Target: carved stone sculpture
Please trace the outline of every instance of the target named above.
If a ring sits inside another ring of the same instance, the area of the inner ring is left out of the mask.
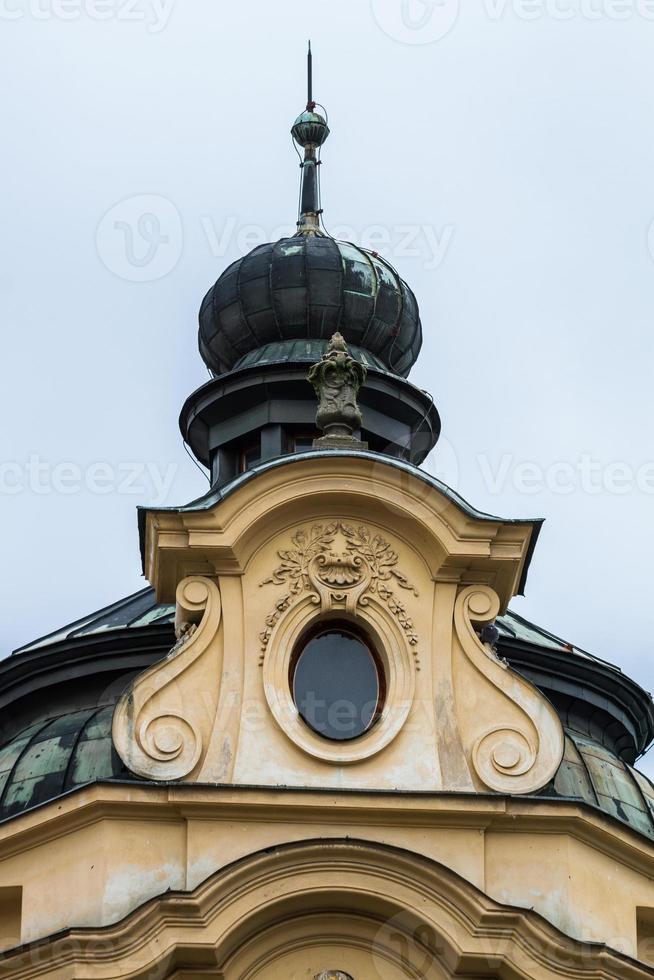
[[[362,417],[357,400],[359,390],[366,380],[367,372],[365,367],[350,356],[344,338],[340,333],[335,333],[331,339],[321,360],[311,367],[308,378],[315,390],[319,401],[316,422],[319,429],[324,432],[324,436],[314,441],[314,448],[345,448],[366,449],[367,445],[353,435],[362,426]]]
[[[327,611],[335,605],[342,604],[348,613],[355,613],[359,602],[366,602],[366,595],[377,595],[387,606],[405,633],[417,660],[418,635],[404,605],[391,587],[391,582],[417,597],[418,592],[398,567],[399,557],[384,538],[362,525],[356,527],[346,522],[336,521],[326,525],[318,524],[308,528],[300,528],[291,538],[293,548],[279,552],[281,563],[270,577],[260,584],[290,585],[290,591],[275,603],[275,607],[267,618],[265,630],[261,633],[262,651],[266,650],[273,628],[297,595],[311,591],[323,611]]]

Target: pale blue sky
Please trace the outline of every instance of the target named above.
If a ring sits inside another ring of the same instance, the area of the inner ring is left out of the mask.
[[[3,223],[0,283],[4,345],[0,498],[5,579],[2,595],[1,653],[140,588],[136,504],[186,502],[207,485],[184,452],[176,421],[184,398],[208,377],[196,349],[197,309],[206,289],[236,255],[294,223],[299,172],[288,129],[304,103],[304,52],[307,36],[314,40],[316,96],[329,110],[332,135],[323,151],[323,202],[327,227],[385,253],[416,291],[421,307],[426,344],[411,380],[433,392],[443,419],[443,451],[429,464],[476,506],[503,516],[548,518],[534,557],[526,596],[513,609],[627,670],[648,689],[654,686],[651,619],[654,482],[652,411],[654,264],[647,239],[654,214],[654,3],[639,0],[468,0],[460,11],[455,0],[290,0],[219,3],[214,0],[0,0],[0,53],[8,92],[0,105]]]

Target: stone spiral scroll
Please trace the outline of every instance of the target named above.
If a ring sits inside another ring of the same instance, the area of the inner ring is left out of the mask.
[[[472,771],[485,787],[500,793],[527,794],[538,791],[552,779],[559,767],[564,749],[564,737],[560,721],[552,706],[536,688],[512,670],[481,642],[473,624],[492,623],[499,611],[499,599],[492,589],[484,586],[471,586],[462,590],[457,597],[454,612],[455,644],[468,662],[464,669],[472,667],[476,675],[474,684],[461,683],[457,692],[459,719]],[[476,701],[469,700],[474,689]]]
[[[154,665],[136,679],[117,704],[113,721],[113,740],[121,759],[133,773],[155,780],[173,780],[186,778],[197,766],[207,749],[201,723],[202,715],[193,696],[188,695],[196,686],[188,682],[191,674],[216,636],[221,617],[221,600],[219,588],[211,579],[195,576],[182,580],[177,589],[176,627],[179,639],[165,660]],[[186,683],[180,683],[183,675]]]

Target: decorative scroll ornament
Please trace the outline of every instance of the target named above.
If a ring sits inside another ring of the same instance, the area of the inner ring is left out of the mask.
[[[275,626],[284,612],[289,609],[295,598],[306,592],[310,593],[313,601],[325,611],[342,604],[347,612],[354,615],[359,604],[366,605],[373,594],[384,602],[401,626],[418,662],[417,648],[419,641],[413,621],[392,587],[395,585],[418,596],[417,591],[398,567],[399,558],[387,540],[363,526],[355,527],[344,522],[337,521],[325,525],[319,524],[307,529],[299,529],[292,537],[293,549],[277,552],[281,562],[272,575],[260,584],[290,585],[290,590],[278,600],[266,620],[266,626],[260,635],[264,655]]]
[[[179,639],[165,660],[155,665],[137,678],[118,703],[113,718],[113,741],[121,758],[131,772],[151,779],[166,780],[185,778],[194,770],[206,752],[211,719],[218,696],[218,684],[208,685],[202,682],[203,673],[216,671],[214,643],[221,618],[221,598],[217,585],[208,578],[192,577],[182,581],[177,589],[176,633]]]
[[[564,736],[558,715],[541,693],[496,656],[491,647],[481,642],[473,624],[493,622],[499,611],[499,598],[489,587],[472,586],[462,590],[457,597],[454,609],[454,656],[465,659],[456,673],[459,679],[455,687],[459,725],[471,769],[484,786],[497,792],[515,794],[531,794],[545,786],[556,774],[563,756]]]

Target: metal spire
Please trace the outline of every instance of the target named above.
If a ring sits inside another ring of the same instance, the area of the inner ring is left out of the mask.
[[[315,103],[313,101],[313,63],[311,46],[311,42],[309,39],[308,44],[307,69],[308,69],[308,91],[307,110],[312,112],[315,107]]]
[[[291,130],[293,138],[304,150],[304,158],[301,164],[302,176],[300,211],[298,221],[298,235],[321,235],[320,224],[321,207],[317,169],[321,162],[317,152],[329,135],[329,129],[325,117],[315,112],[316,104],[313,99],[313,60],[310,40],[309,42],[307,60],[308,99],[306,109],[296,120]]]

